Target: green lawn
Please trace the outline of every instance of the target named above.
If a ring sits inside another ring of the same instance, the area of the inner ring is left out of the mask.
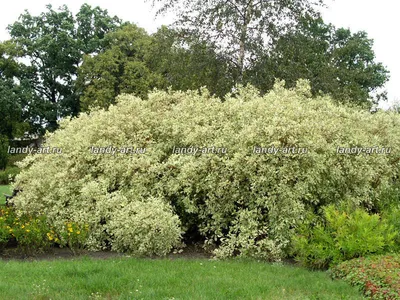
[[[10,194],[12,193],[11,188],[9,185],[0,185],[0,205],[5,204],[5,198],[3,194],[3,193]]]
[[[17,261],[0,261],[0,291],[1,299],[181,299],[299,299],[363,299],[360,293],[354,288],[342,281],[332,281],[326,272],[313,272],[299,267],[285,266],[252,261],[215,261],[203,259],[177,259],[173,260],[163,259],[155,259],[114,258],[105,260],[84,257],[74,260],[38,261],[29,262]]]

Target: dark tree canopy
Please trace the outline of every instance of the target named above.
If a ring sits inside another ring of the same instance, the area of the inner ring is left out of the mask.
[[[162,75],[165,81],[164,87],[171,86],[173,90],[186,90],[190,89],[195,90],[201,87],[206,86],[212,94],[222,97],[232,89],[237,70],[231,67],[228,59],[222,55],[218,53],[217,49],[205,41],[199,36],[193,34],[190,36],[183,36],[180,32],[173,29],[169,29],[164,26],[159,29],[156,33],[152,35],[152,44],[150,50],[149,64],[151,68]]]
[[[166,27],[161,27],[154,35],[148,35],[145,30],[132,24],[125,24],[122,28],[105,36],[104,48],[99,54],[92,56],[86,55],[83,63],[79,70],[78,83],[82,111],[88,111],[92,107],[100,107],[107,108],[110,104],[114,104],[116,96],[122,93],[130,93],[143,98],[147,98],[147,93],[154,88],[180,90],[198,89],[206,85],[211,93],[222,97],[230,90],[234,83],[229,69],[229,64],[224,58],[217,54],[213,48],[205,42],[193,36],[189,39],[182,39],[179,33]]]
[[[104,47],[100,53],[94,56],[86,55],[80,69],[77,82],[80,93],[80,103],[82,110],[87,111],[92,106],[107,107],[111,104],[115,103],[115,97],[122,93],[132,93],[145,98],[149,89],[155,86],[158,78],[156,74],[152,73],[146,64],[146,56],[149,52],[150,38],[144,29],[138,27],[132,24],[127,24],[117,31],[107,34],[104,39]]]
[[[32,92],[24,80],[18,83],[14,81],[14,77],[21,75],[21,65],[11,56],[15,52],[15,48],[13,44],[9,42],[0,43],[0,113],[1,119],[0,134],[5,136],[9,139],[22,134],[26,131],[29,131],[29,124],[23,121],[28,117],[27,112],[23,110],[23,108],[32,94]]]
[[[315,95],[322,92],[330,95],[339,100],[348,100],[354,103],[370,105],[379,100],[385,99],[385,93],[379,94],[379,90],[388,80],[388,70],[380,63],[375,62],[375,55],[372,47],[374,42],[363,32],[352,33],[349,29],[336,28],[331,24],[325,24],[321,18],[304,17],[298,26],[279,38],[270,50],[260,57],[255,67],[246,73],[246,80],[264,91],[268,91],[272,88],[275,78],[285,79],[287,87],[294,87],[297,80],[301,78],[310,80],[312,91]]]
[[[23,66],[24,70],[17,79],[26,80],[35,92],[32,101],[26,104],[33,107],[25,108],[37,114],[33,117],[41,126],[51,130],[57,129],[57,121],[60,117],[77,115],[79,111],[79,100],[75,91],[75,82],[78,68],[81,63],[83,54],[98,52],[101,48],[104,35],[119,26],[121,22],[118,18],[109,16],[106,10],[102,10],[97,7],[92,9],[89,5],[84,3],[75,18],[66,5],[60,7],[58,11],[54,10],[51,5],[47,5],[47,11],[42,13],[38,16],[33,16],[27,11],[20,16],[19,20],[8,27],[11,38],[11,42],[15,44],[17,50],[15,56],[29,62]]]

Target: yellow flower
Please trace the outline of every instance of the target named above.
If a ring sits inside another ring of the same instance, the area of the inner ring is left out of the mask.
[[[70,228],[72,227],[72,224],[71,223],[67,223],[67,227]]]
[[[29,228],[28,230],[27,228],[26,232],[30,232]]]
[[[80,233],[80,231],[78,231],[75,233],[79,235]]]
[[[73,229],[72,228],[68,228],[69,233],[70,232],[73,232]]]
[[[22,230],[25,226],[23,225],[21,226]]]

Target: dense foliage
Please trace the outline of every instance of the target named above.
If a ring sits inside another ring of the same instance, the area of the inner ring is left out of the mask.
[[[382,64],[375,61],[375,54],[373,50],[373,40],[369,39],[366,32],[352,32],[348,29],[337,28],[331,24],[325,24],[321,18],[316,19],[304,16],[297,27],[291,29],[285,34],[279,37],[268,52],[263,53],[259,58],[255,66],[246,72],[245,79],[265,92],[272,88],[274,77],[286,80],[286,86],[290,88],[295,86],[298,79],[309,79],[313,94],[323,93],[331,95],[335,99],[344,100],[353,103],[372,105],[372,99],[375,103],[386,98],[386,94],[379,89],[389,80],[388,71]]]
[[[31,255],[50,250],[51,247],[57,245],[61,247],[68,246],[74,252],[79,249],[82,248],[87,238],[89,228],[87,224],[79,224],[67,221],[64,225],[57,230],[50,226],[45,215],[41,214],[36,215],[26,214],[16,215],[14,208],[10,207],[5,207],[0,209],[0,253],[8,245],[16,243],[20,252],[26,255]]]
[[[178,242],[181,229],[187,242],[200,236],[204,238],[207,246],[214,247],[218,258],[237,255],[276,259],[284,257],[298,225],[309,211],[320,215],[323,206],[346,201],[369,210],[377,209],[386,190],[391,187],[399,168],[400,153],[399,148],[400,119],[397,114],[380,112],[372,115],[365,111],[337,104],[327,97],[311,98],[310,86],[301,80],[294,90],[285,90],[281,81],[270,93],[262,96],[251,86],[240,88],[234,95],[227,95],[224,100],[212,97],[206,89],[199,92],[152,92],[146,101],[130,95],[123,95],[108,111],[96,110],[72,120],[64,120],[59,131],[47,136],[47,146],[62,148],[62,154],[28,156],[20,166],[25,170],[16,177],[14,186],[24,190],[12,200],[20,213],[45,213],[51,225],[59,228],[68,220],[89,224],[91,229],[87,245],[94,249],[112,245],[119,249],[141,252],[140,240],[133,240],[139,229],[143,243],[157,238],[157,250],[150,244],[149,253],[166,253]],[[338,154],[338,147],[352,148],[359,147],[374,147],[391,149],[391,153]],[[176,148],[191,147],[225,148],[220,153],[210,153],[176,154]],[[142,149],[137,154],[98,154],[98,147]],[[254,147],[274,147],[283,150],[275,154],[254,154]],[[289,147],[304,148],[298,153],[286,153]],[[123,238],[131,239],[133,249],[124,243]],[[128,218],[132,211],[134,218]],[[154,230],[160,233],[154,237]]]
[[[334,268],[330,271],[332,278],[336,279],[340,278],[358,287],[371,299],[400,299],[400,258],[399,254],[395,254],[391,255],[385,255],[366,257],[368,258],[363,257],[344,262]]]
[[[129,252],[135,255],[151,255],[153,254],[161,256],[168,254],[172,248],[179,245],[181,234],[180,222],[178,216],[172,214],[170,205],[167,204],[161,199],[154,198],[144,202],[140,201],[134,201],[122,196],[120,200],[120,207],[114,209],[110,217],[108,230],[112,237],[112,250]],[[111,202],[115,205],[117,200]]]
[[[103,51],[95,56],[86,55],[78,73],[77,87],[80,94],[81,111],[88,111],[93,107],[108,108],[109,104],[114,104],[117,96],[122,93],[130,93],[142,98],[147,98],[147,93],[154,88],[163,89],[170,87],[174,90],[192,90],[207,86],[211,93],[222,96],[231,90],[233,82],[226,60],[217,55],[211,46],[197,38],[185,39],[180,38],[178,32],[162,26],[154,35],[149,35],[144,29],[132,24],[125,24],[122,28],[106,35]]]
[[[85,111],[91,106],[107,107],[114,102],[116,96],[122,93],[131,93],[143,98],[146,97],[149,89],[155,87],[157,82],[157,74],[151,72],[146,63],[145,58],[149,50],[150,38],[145,30],[134,25],[127,25],[120,29],[105,36],[104,49],[97,56],[86,55],[79,71],[78,86],[81,92],[80,101],[81,109]]]
[[[56,129],[58,119],[77,115],[93,106],[107,107],[115,102],[116,96],[122,93],[130,93],[143,98],[154,88],[165,90],[170,87],[174,90],[194,90],[206,86],[210,93],[222,98],[226,93],[234,90],[237,83],[245,84],[250,83],[264,93],[271,90],[276,78],[285,80],[288,88],[294,87],[297,80],[301,78],[310,80],[313,94],[330,94],[333,98],[372,107],[371,99],[377,102],[386,98],[384,92],[379,92],[389,78],[387,69],[380,63],[376,62],[371,40],[365,32],[355,32],[324,23],[316,9],[323,1],[294,0],[286,1],[258,1],[246,0],[224,1],[176,1],[152,0],[162,5],[162,10],[177,9],[179,26],[162,27],[154,34],[150,35],[143,29],[112,16],[105,10],[84,3],[75,16],[65,4],[56,10],[49,4],[41,14],[33,15],[27,11],[23,12],[18,20],[8,26],[10,39],[0,43],[0,114],[2,118],[0,133],[11,139],[22,136],[26,131],[42,134],[47,128],[50,132]],[[178,3],[185,4],[180,10]]]
[[[13,65],[17,65],[14,76],[17,80],[10,83],[16,87],[8,90],[7,100],[13,95],[12,90],[21,90],[27,101],[15,100],[27,114],[25,118],[36,130],[41,131],[44,126],[51,130],[56,129],[58,118],[65,116],[76,116],[79,112],[79,96],[75,89],[77,70],[82,62],[83,55],[98,53],[103,47],[103,40],[106,33],[116,29],[122,23],[118,18],[109,16],[107,11],[84,3],[75,17],[65,4],[55,11],[50,4],[46,6],[47,11],[35,16],[26,11],[20,16],[19,20],[8,26],[8,30],[11,37],[8,48],[4,54]],[[21,91],[16,95],[23,94]]]
[[[160,4],[158,14],[173,10],[178,18],[174,25],[186,34],[190,35],[194,34],[200,36],[210,44],[216,45],[219,50],[231,63],[237,71],[236,83],[243,83],[243,72],[252,66],[259,56],[277,36],[288,28],[296,26],[300,17],[305,14],[318,15],[316,7],[323,5],[323,0],[312,1],[306,0],[264,1],[242,0],[225,1],[217,0],[206,1],[196,0],[150,0],[155,5]]]
[[[313,219],[301,225],[298,231],[299,235],[294,238],[294,247],[297,260],[306,266],[314,268],[325,268],[353,258],[374,254],[383,254],[395,250],[395,239],[399,234],[388,220],[381,218],[378,214],[371,215],[361,208],[353,209],[337,209],[334,205],[330,205],[324,208],[324,217],[323,221],[316,224],[312,224]]]

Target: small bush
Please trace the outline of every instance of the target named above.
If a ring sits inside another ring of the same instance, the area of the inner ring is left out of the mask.
[[[28,255],[48,250],[52,244],[51,240],[48,239],[47,235],[51,229],[48,224],[45,216],[34,216],[25,214],[18,217],[13,208],[8,207],[0,209],[0,242],[4,248],[10,240],[15,239],[15,240],[20,251]]]
[[[353,285],[357,286],[364,291],[365,295],[372,299],[392,299],[390,300],[400,299],[400,254],[395,254],[393,255],[386,255],[374,256],[365,258],[363,257],[344,262],[336,266],[329,271],[330,274],[333,279],[342,279]]]
[[[294,238],[293,242],[296,259],[304,265],[314,268],[325,268],[339,263],[346,260],[370,254],[381,254],[394,249],[394,240],[397,234],[393,226],[388,224],[386,220],[382,219],[377,214],[371,215],[364,210],[360,208],[353,210],[338,209],[333,205],[329,205],[324,210],[324,222],[318,222],[314,225],[310,222],[305,222],[298,230],[298,235]]]
[[[71,249],[74,254],[78,251],[84,248],[89,234],[89,224],[81,224],[73,221],[69,221],[65,222],[65,226],[59,230],[53,229],[47,235],[49,240],[53,240],[62,247],[66,246]]]
[[[5,247],[8,243],[13,237],[13,225],[15,221],[16,216],[15,213],[12,208],[6,207],[4,207],[0,209],[0,250],[4,250]]]
[[[123,202],[121,210],[115,210],[111,216],[108,226],[108,230],[112,235],[112,250],[123,252],[128,252],[136,256],[151,255],[165,256],[175,247],[179,246],[181,237],[181,231],[179,218],[173,214],[170,206],[166,204],[160,199],[152,198],[145,202],[135,201],[124,204]]]
[[[387,222],[389,224],[393,227],[396,234],[395,238],[394,239],[394,251],[396,251],[396,252],[400,250],[400,207],[393,207],[387,209],[382,212],[382,218],[384,218]]]
[[[34,254],[39,252],[43,252],[47,251],[51,247],[52,243],[48,238],[47,234],[51,230],[48,224],[45,216],[34,217],[32,216],[25,215],[20,218],[16,217],[12,226],[12,236],[16,239],[19,248],[23,253],[28,254]]]
[[[0,253],[3,251],[8,242],[12,237],[10,227],[8,227],[8,214],[6,214],[4,209],[1,209],[0,212]]]
[[[86,224],[82,224],[71,221],[66,222],[63,227],[59,229],[49,226],[46,216],[36,216],[25,214],[18,216],[13,207],[5,207],[0,210],[0,250],[4,250],[5,247],[10,240],[16,240],[20,252],[29,255],[49,250],[51,246],[58,245],[62,247],[66,246],[71,249],[75,254],[77,250],[84,248],[86,242],[89,234],[89,226]]]

